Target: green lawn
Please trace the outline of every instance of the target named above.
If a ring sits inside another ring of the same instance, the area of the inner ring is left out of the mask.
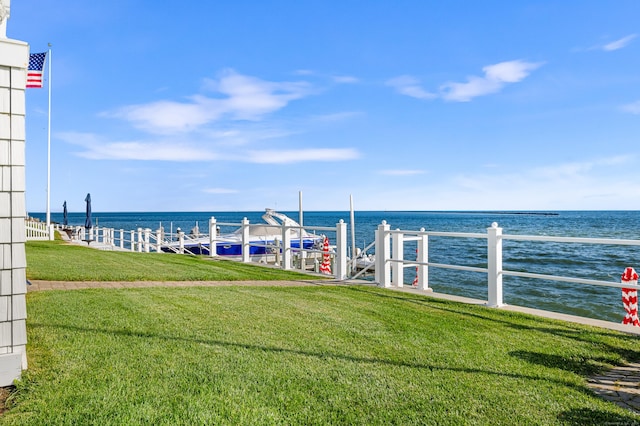
[[[0,423],[22,425],[64,424],[129,425],[221,424],[240,425],[379,424],[490,425],[565,424],[570,425],[639,424],[639,417],[597,397],[586,388],[586,376],[613,365],[640,358],[638,337],[470,305],[464,305],[366,286],[254,287],[195,288],[101,289],[33,292],[27,295],[29,370],[25,372]]]
[[[224,260],[212,260],[205,257],[201,257],[163,253],[148,253],[104,251],[58,241],[34,241],[26,243],[26,252],[28,265],[26,278],[36,280],[81,281],[213,281],[318,279],[318,277],[300,273]]]

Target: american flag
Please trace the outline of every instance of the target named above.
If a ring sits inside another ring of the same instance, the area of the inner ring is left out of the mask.
[[[43,88],[43,73],[46,56],[46,52],[42,53],[30,54],[29,64],[28,68],[27,77],[26,88]]]

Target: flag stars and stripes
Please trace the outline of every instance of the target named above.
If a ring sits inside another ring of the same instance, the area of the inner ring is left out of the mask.
[[[43,88],[43,74],[46,57],[46,52],[42,53],[30,54],[27,76],[26,88]]]

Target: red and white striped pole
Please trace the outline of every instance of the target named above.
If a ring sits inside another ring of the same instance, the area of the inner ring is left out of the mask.
[[[638,297],[637,290],[633,288],[622,288],[622,299],[624,308],[626,312],[625,317],[621,323],[640,327],[640,323],[638,315]],[[636,285],[638,284],[638,275],[634,269],[630,267],[627,267],[621,277],[621,282]]]
[[[324,274],[330,275],[332,274],[331,270],[331,266],[329,250],[329,241],[328,237],[325,236],[323,240],[323,261],[321,265],[320,266],[319,271]]]

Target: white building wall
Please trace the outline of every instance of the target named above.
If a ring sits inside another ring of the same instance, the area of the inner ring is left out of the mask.
[[[26,43],[0,37],[0,386],[7,386],[20,377],[22,370],[27,368],[26,345],[27,341],[26,328],[26,294],[25,215],[25,95],[26,73],[29,55],[29,47]]]

